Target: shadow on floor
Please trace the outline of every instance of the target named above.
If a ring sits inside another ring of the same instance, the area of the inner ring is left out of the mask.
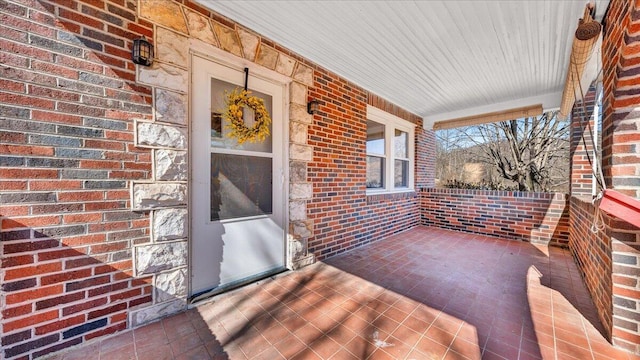
[[[568,251],[558,249],[544,249],[525,243],[423,227],[419,227],[297,271],[277,276],[216,297],[186,312],[100,342],[92,347],[122,347],[123,358],[152,359],[432,359],[631,359],[631,355],[611,347],[568,299],[573,297],[585,314],[593,310],[585,299],[586,293]],[[63,359],[78,359],[71,354]]]

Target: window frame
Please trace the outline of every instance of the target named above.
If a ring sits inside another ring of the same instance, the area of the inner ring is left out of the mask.
[[[416,124],[393,115],[370,105],[367,105],[367,120],[375,122],[384,126],[385,130],[384,145],[385,143],[384,166],[384,179],[382,188],[366,188],[367,195],[387,193],[398,193],[411,192],[415,191],[414,183],[415,171],[415,132]],[[408,182],[408,186],[396,188],[394,175],[396,158],[393,150],[395,134],[395,130],[399,130],[407,133],[407,146],[408,158],[397,158],[400,160],[409,161]],[[365,148],[365,165],[367,156],[381,157],[380,154],[373,153],[369,154]]]

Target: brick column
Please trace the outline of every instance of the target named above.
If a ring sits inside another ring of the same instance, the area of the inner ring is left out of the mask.
[[[593,146],[594,124],[593,112],[596,99],[596,91],[593,85],[585,95],[585,99],[576,102],[571,113],[570,144],[570,194],[573,196],[588,196],[592,195],[593,168],[592,164],[595,160],[593,154]]]
[[[613,0],[610,4],[605,21],[605,29],[603,43],[604,116],[603,121],[603,168],[607,187],[633,197],[640,198],[640,99],[640,1]],[[607,234],[610,238],[612,247],[613,317],[612,343],[640,355],[640,259],[640,230],[624,222],[607,216]]]
[[[416,131],[416,153],[415,157],[416,165],[416,174],[415,183],[416,189],[425,188],[435,188],[436,164],[436,139],[435,132],[432,128],[428,129],[423,128],[422,121]]]
[[[634,197],[640,198],[640,157],[638,153],[640,149],[640,3],[628,1],[616,0],[611,2],[608,13],[603,44],[604,113],[603,126],[603,165],[607,186]]]

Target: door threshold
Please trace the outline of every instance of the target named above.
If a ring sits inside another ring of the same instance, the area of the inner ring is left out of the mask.
[[[188,300],[188,305],[196,305],[196,303],[200,303],[222,294],[245,286],[250,284],[257,283],[262,280],[269,278],[274,278],[278,275],[290,271],[286,267],[282,267],[262,273],[261,273],[246,279],[242,279],[237,281],[192,295]]]

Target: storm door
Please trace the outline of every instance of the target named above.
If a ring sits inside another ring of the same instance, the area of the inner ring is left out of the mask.
[[[193,55],[191,122],[191,185],[190,189],[191,219],[191,298],[195,299],[238,286],[283,270],[285,265],[285,234],[283,225],[285,220],[283,155],[284,151],[283,131],[284,85],[264,78],[249,75],[248,85],[251,95],[261,97],[271,117],[270,134],[264,141],[238,143],[236,139],[229,136],[230,128],[223,117],[226,95],[244,87],[245,75],[243,68],[235,68],[198,57]],[[251,127],[255,118],[251,110],[245,107],[243,114],[245,125]]]

